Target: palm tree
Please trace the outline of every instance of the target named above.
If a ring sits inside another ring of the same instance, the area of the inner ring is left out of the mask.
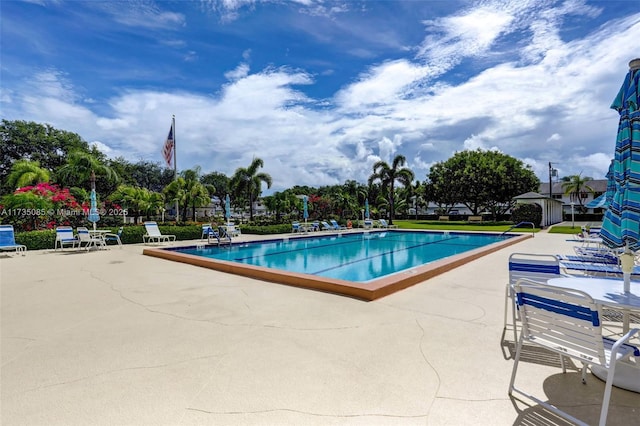
[[[258,170],[264,166],[263,160],[259,158],[254,158],[251,164],[248,168],[238,168],[235,172],[231,179],[231,185],[236,195],[240,197],[245,197],[249,204],[250,218],[251,222],[253,219],[253,202],[261,195],[261,185],[263,182],[267,184],[267,188],[270,188],[272,183],[272,179],[270,175],[265,173],[258,173]]]
[[[568,176],[568,180],[562,183],[562,188],[564,191],[564,195],[569,195],[572,201],[577,201],[579,205],[579,210],[584,212],[583,199],[581,195],[587,192],[593,194],[594,192],[593,188],[586,184],[593,179],[586,177],[582,178],[581,174],[577,175]]]
[[[129,185],[120,185],[109,197],[108,199],[119,204],[130,212],[129,216],[133,216],[136,222],[139,215],[144,215],[148,217],[150,213],[158,213],[159,210],[164,207],[164,198],[163,194],[157,192],[151,191],[146,188],[137,187]]]
[[[187,210],[190,207],[192,211],[192,218],[195,222],[195,216],[196,208],[201,207],[205,207],[209,205],[211,201],[210,194],[210,189],[215,189],[209,185],[203,185],[200,181],[200,176],[201,166],[196,166],[192,169],[185,170],[180,173],[179,179],[175,180],[165,187],[164,192],[166,198],[175,202],[177,200],[182,209],[182,215],[183,221],[186,220]]]
[[[18,160],[13,165],[7,179],[7,186],[13,190],[27,186],[43,182],[49,182],[50,178],[50,174],[48,170],[40,167],[40,163],[38,161]]]
[[[395,213],[394,199],[395,197],[395,182],[397,181],[406,187],[411,185],[411,183],[414,178],[414,174],[410,169],[403,167],[406,162],[406,158],[402,155],[397,155],[393,160],[391,167],[385,161],[379,161],[373,165],[373,173],[369,178],[368,182],[370,187],[376,181],[380,182],[383,194],[386,192],[389,210],[389,224],[393,224],[393,220]]]
[[[121,180],[115,170],[103,163],[90,153],[82,151],[72,151],[67,158],[67,163],[58,169],[56,175],[56,179],[62,186],[73,187],[86,187],[91,177],[92,171],[97,176],[104,178],[107,182],[116,183]]]

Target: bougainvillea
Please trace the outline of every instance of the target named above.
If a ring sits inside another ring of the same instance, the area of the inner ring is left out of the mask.
[[[67,188],[61,188],[54,184],[48,183],[38,183],[40,184],[19,188],[14,193],[4,196],[0,201],[0,222],[5,223],[11,223],[19,230],[51,229],[58,225],[72,225],[84,220],[86,215],[85,210],[70,193]]]

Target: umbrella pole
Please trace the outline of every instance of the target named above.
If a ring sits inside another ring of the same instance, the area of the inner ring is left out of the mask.
[[[620,255],[621,264],[621,268],[623,272],[623,280],[624,284],[623,288],[625,293],[630,293],[630,288],[631,274],[633,270],[634,266],[634,256],[629,246],[628,241],[625,247],[624,253]],[[623,331],[625,332],[629,329],[630,323],[629,313],[625,310],[623,313]]]

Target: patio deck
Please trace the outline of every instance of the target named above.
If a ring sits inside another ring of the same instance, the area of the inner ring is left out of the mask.
[[[573,244],[566,235],[542,234],[493,253],[394,294],[370,302],[277,284],[142,255],[143,244],[87,253],[41,251],[0,259],[1,333],[1,424],[6,425],[201,425],[287,425],[462,425],[567,424],[541,408],[509,399],[507,392],[512,365],[512,333],[501,334],[508,257],[511,252],[570,253]],[[587,387],[582,385],[577,370],[562,375],[557,358],[533,350],[523,358],[517,382],[590,423],[597,423],[604,384],[590,374]],[[640,394],[614,388],[608,424],[634,424],[640,416]]]

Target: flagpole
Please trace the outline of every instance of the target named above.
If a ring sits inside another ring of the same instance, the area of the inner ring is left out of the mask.
[[[178,178],[177,171],[177,149],[176,142],[175,119],[175,115],[172,115],[172,121],[173,143],[173,147],[174,179],[176,182]],[[176,224],[179,220],[179,203],[176,197],[175,204],[175,210],[176,214],[175,216]]]

